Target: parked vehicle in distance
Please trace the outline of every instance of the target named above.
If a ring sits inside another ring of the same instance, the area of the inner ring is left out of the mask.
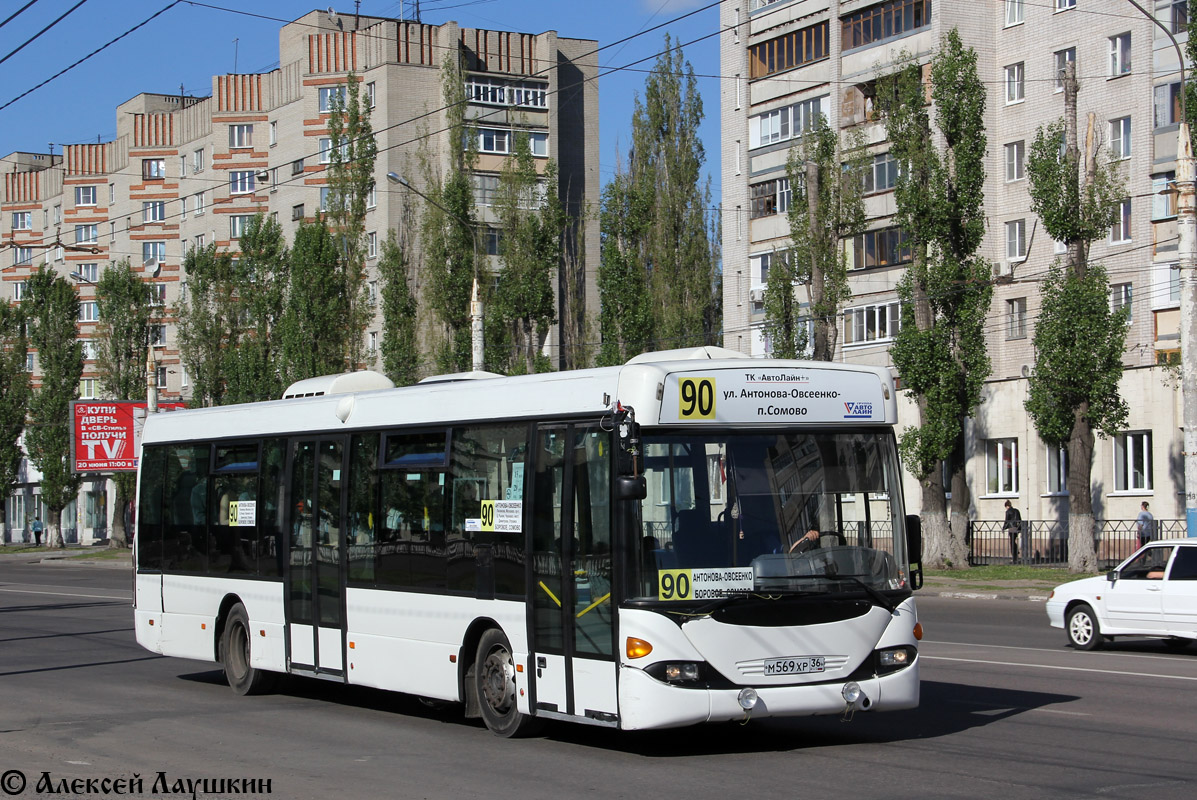
[[[1046,609],[1051,626],[1065,629],[1070,646],[1083,650],[1096,649],[1106,640],[1116,636],[1142,636],[1163,638],[1171,647],[1186,647],[1197,639],[1197,538],[1150,541],[1108,574],[1062,584],[1053,590],[1046,604]]]

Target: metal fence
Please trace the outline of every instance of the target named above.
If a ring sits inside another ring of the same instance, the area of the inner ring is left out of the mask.
[[[1056,567],[1066,566],[1068,559],[1068,529],[1066,521],[1054,520],[1023,520],[1017,539],[1017,558],[1015,558],[1010,536],[1001,520],[970,520],[968,532],[969,566],[1001,564]],[[1140,546],[1137,523],[1133,520],[1095,520],[1095,548],[1101,569],[1109,569],[1121,562]],[[1184,520],[1155,520],[1152,539],[1185,537],[1187,533]]]

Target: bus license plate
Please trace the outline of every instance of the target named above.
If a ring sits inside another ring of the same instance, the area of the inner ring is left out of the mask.
[[[764,662],[764,676],[781,675],[824,672],[825,668],[825,657],[819,656],[801,656],[795,657],[769,659]]]

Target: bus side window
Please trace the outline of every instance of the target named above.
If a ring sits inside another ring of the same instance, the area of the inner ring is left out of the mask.
[[[167,448],[159,446],[146,446],[142,456],[142,468],[137,523],[137,548],[138,568],[145,570],[160,570],[162,566],[163,532],[162,510]]]
[[[206,514],[210,447],[205,445],[176,445],[168,449],[166,471],[166,494],[163,549],[164,569],[180,572],[206,572],[207,536],[207,518]]]
[[[383,468],[380,475],[382,503],[379,513],[381,524],[375,567],[377,585],[431,589],[444,589],[446,582],[445,555],[444,498],[445,469],[448,461],[448,438],[446,429],[387,434],[383,447]]]
[[[349,500],[349,526],[347,531],[348,581],[373,584],[375,576],[376,533],[380,526],[378,507],[378,470],[379,434],[373,433],[353,435],[350,447]]]
[[[271,439],[264,442],[262,448],[262,468],[260,472],[257,542],[257,573],[264,577],[283,577],[283,539],[285,530],[283,497],[285,489],[283,474],[286,441],[282,439]]]

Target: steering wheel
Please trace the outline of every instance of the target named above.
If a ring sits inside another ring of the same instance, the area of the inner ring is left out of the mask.
[[[789,551],[794,554],[804,554],[822,547],[822,541],[824,537],[834,537],[838,546],[847,546],[846,539],[839,531],[820,531],[818,540],[813,540],[804,538],[799,540]]]

